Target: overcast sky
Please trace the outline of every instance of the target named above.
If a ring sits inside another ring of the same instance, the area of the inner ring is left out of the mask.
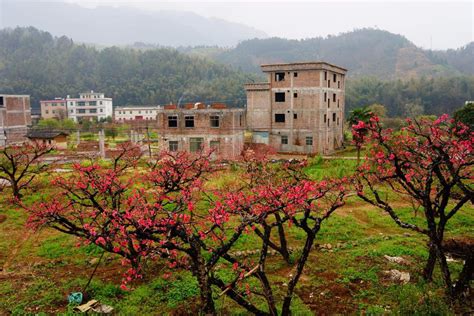
[[[167,10],[190,11],[208,17],[216,17],[231,21],[245,24],[261,30],[272,36],[300,39],[350,31],[356,28],[373,27],[404,35],[415,44],[424,48],[442,49],[457,48],[473,41],[474,27],[474,0],[461,2],[451,1],[392,1],[388,2],[380,1],[333,1],[329,2],[315,1],[250,1],[246,0],[236,1],[169,1],[133,0],[66,0],[87,7],[94,7],[98,5],[119,6],[130,6],[146,10]]]

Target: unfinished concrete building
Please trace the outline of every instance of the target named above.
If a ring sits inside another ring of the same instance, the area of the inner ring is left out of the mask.
[[[26,140],[27,128],[31,123],[31,118],[30,97],[27,95],[10,95],[0,94],[0,147],[2,147],[11,144],[22,142]]]
[[[247,128],[252,134],[252,142],[257,143],[264,143],[270,145],[280,152],[313,154],[314,153],[327,154],[343,146],[344,102],[345,75],[347,70],[341,67],[324,62],[300,62],[296,63],[267,64],[261,66],[262,71],[268,75],[268,82],[245,84],[247,95]]]
[[[215,151],[215,156],[224,159],[235,159],[241,154],[244,145],[245,115],[245,108],[227,108],[225,104],[218,104],[206,105],[202,103],[196,103],[194,104],[187,104],[183,107],[178,107],[175,105],[167,105],[157,111],[157,120],[158,132],[163,149],[171,151],[182,151],[197,152],[202,148],[206,149],[212,147]]]

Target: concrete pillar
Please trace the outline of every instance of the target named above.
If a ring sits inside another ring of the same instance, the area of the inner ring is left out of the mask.
[[[76,145],[79,145],[80,143],[80,132],[78,129],[76,132]]]
[[[100,130],[99,133],[99,153],[101,158],[105,158],[105,135],[104,130]]]

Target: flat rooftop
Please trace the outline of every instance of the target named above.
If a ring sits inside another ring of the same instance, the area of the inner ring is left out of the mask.
[[[282,63],[265,64],[261,64],[261,68],[263,72],[287,71],[300,70],[329,70],[343,74],[347,73],[347,69],[327,62],[321,61],[308,61],[304,62]]]

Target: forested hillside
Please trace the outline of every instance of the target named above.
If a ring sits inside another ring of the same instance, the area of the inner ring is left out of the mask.
[[[306,60],[323,60],[340,65],[350,70],[349,77],[373,76],[379,79],[384,80],[415,78],[423,76],[432,77],[438,77],[463,74],[474,75],[474,43],[458,50],[438,51],[427,51],[417,47],[403,36],[380,30],[372,29],[362,29],[334,36],[320,37],[302,40],[291,40],[279,38],[259,39],[248,40],[241,43],[234,48],[218,54],[214,58],[219,61],[233,66],[238,69],[251,72],[259,72],[259,64],[275,62],[288,62]]]
[[[19,28],[0,31],[0,93],[19,93],[31,95],[33,106],[38,107],[40,99],[47,99],[59,96],[74,95],[82,91],[93,90],[100,91],[114,98],[114,105],[158,104],[175,103],[182,97],[182,102],[207,101],[222,101],[232,105],[245,105],[245,93],[243,84],[252,80],[263,80],[262,74],[247,74],[234,70],[227,66],[217,64],[202,57],[210,53],[219,54],[219,48],[212,48],[199,47],[185,50],[190,56],[172,49],[154,48],[138,49],[110,47],[101,50],[83,45],[78,45],[66,37],[54,38],[48,33],[32,28]],[[378,80],[375,75],[381,72],[376,61],[372,64],[370,59],[366,59],[363,73],[368,73],[372,77],[350,76],[347,82],[346,95],[346,111],[359,107],[376,103],[385,105],[390,116],[410,116],[420,114],[430,114],[451,113],[463,105],[465,101],[474,99],[474,76],[421,77],[404,80]],[[363,68],[349,69],[349,73],[360,71]],[[385,59],[391,58],[391,52],[387,51]],[[462,59],[451,59],[462,65]],[[431,58],[442,58],[440,55]]]
[[[144,51],[112,47],[101,50],[83,45],[78,45],[66,37],[55,38],[50,34],[31,27],[0,31],[0,93],[22,93],[31,95],[33,105],[37,107],[39,99],[47,99],[59,96],[76,95],[80,92],[90,90],[100,91],[114,98],[114,105],[139,104],[163,104],[177,101],[183,95],[182,102],[199,101],[222,101],[235,105],[244,105],[245,94],[242,86],[251,76],[231,70],[229,67],[217,64],[206,59],[188,56],[171,49],[154,49]]]

